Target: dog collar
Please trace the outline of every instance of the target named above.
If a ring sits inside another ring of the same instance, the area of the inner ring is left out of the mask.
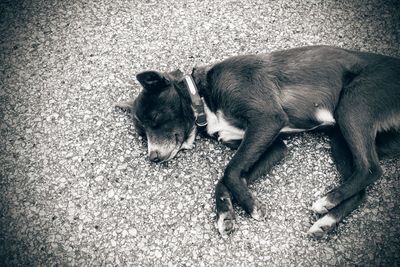
[[[186,85],[189,90],[190,96],[192,101],[192,105],[195,112],[195,122],[197,126],[202,127],[206,126],[207,125],[207,121],[204,109],[204,104],[202,99],[199,94],[195,83],[191,75],[185,75],[184,80]]]

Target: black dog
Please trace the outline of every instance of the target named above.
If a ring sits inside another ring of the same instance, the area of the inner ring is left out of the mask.
[[[400,59],[381,55],[323,46],[314,46],[274,52],[269,54],[232,57],[215,65],[194,69],[191,75],[185,76],[179,71],[164,73],[149,71],[138,74],[137,78],[144,89],[134,101],[119,106],[130,109],[134,115],[134,121],[139,133],[147,137],[149,159],[156,162],[166,161],[174,157],[179,150],[191,147],[198,129],[204,128],[206,133],[238,149],[215,188],[218,230],[224,237],[232,231],[234,223],[234,213],[232,202],[236,202],[255,219],[262,219],[266,213],[265,207],[249,191],[247,184],[266,172],[284,156],[286,148],[280,137],[281,133],[307,131],[323,127],[332,127],[332,154],[338,169],[344,179],[342,184],[314,203],[312,210],[319,214],[325,214],[310,229],[308,233],[316,238],[322,236],[358,206],[365,193],[365,188],[376,180],[383,172],[379,164],[379,157],[400,155]]]

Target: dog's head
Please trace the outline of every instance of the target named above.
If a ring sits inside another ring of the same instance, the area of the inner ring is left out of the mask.
[[[139,95],[135,100],[133,106],[133,111],[134,122],[138,133],[147,138],[148,154],[150,160],[156,162],[166,161],[171,159],[182,149],[187,149],[191,148],[196,134],[195,118],[191,103],[190,96],[183,81],[183,73],[179,70],[167,73],[162,73],[154,71],[147,71],[140,73],[136,76],[143,88]]]

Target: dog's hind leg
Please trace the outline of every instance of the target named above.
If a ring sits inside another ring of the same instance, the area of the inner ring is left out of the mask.
[[[388,131],[379,133],[377,134],[376,143],[377,150],[379,158],[391,158],[400,157],[400,131],[392,130],[393,131]]]
[[[348,147],[347,143],[342,134],[339,127],[334,127],[331,132],[330,138],[331,144],[331,151],[333,159],[336,165],[336,167],[343,180],[345,180],[350,177],[353,171],[353,158],[351,152]]]
[[[318,220],[312,226],[307,233],[310,236],[314,238],[320,238],[332,229],[342,220],[348,215],[355,209],[356,209],[365,198],[365,189],[355,195],[345,200],[337,206],[324,215]],[[338,127],[334,127],[331,137],[332,155],[337,167],[343,181],[346,181],[351,175],[353,171],[353,161],[351,152],[348,147],[346,142]]]
[[[307,234],[311,237],[316,238],[320,238],[324,236],[324,235],[335,227],[337,223],[341,221],[355,209],[356,209],[365,198],[366,193],[364,188],[363,190],[355,195],[349,198],[342,202],[337,206],[331,209],[328,213],[324,215],[314,223],[312,227],[308,230]]]
[[[353,170],[351,175],[338,188],[334,189],[324,197],[316,201],[312,207],[315,212],[323,215],[344,201],[360,192],[377,179],[382,173],[375,145],[376,129],[374,125],[375,120],[373,110],[365,105],[361,98],[355,101],[354,95],[343,99],[337,110],[337,121],[344,138],[353,157]],[[359,114],[364,114],[363,117],[356,116]]]

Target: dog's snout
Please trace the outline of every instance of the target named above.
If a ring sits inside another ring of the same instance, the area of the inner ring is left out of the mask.
[[[160,160],[160,156],[158,151],[151,151],[149,155],[149,157],[150,161],[155,162],[159,162]]]

